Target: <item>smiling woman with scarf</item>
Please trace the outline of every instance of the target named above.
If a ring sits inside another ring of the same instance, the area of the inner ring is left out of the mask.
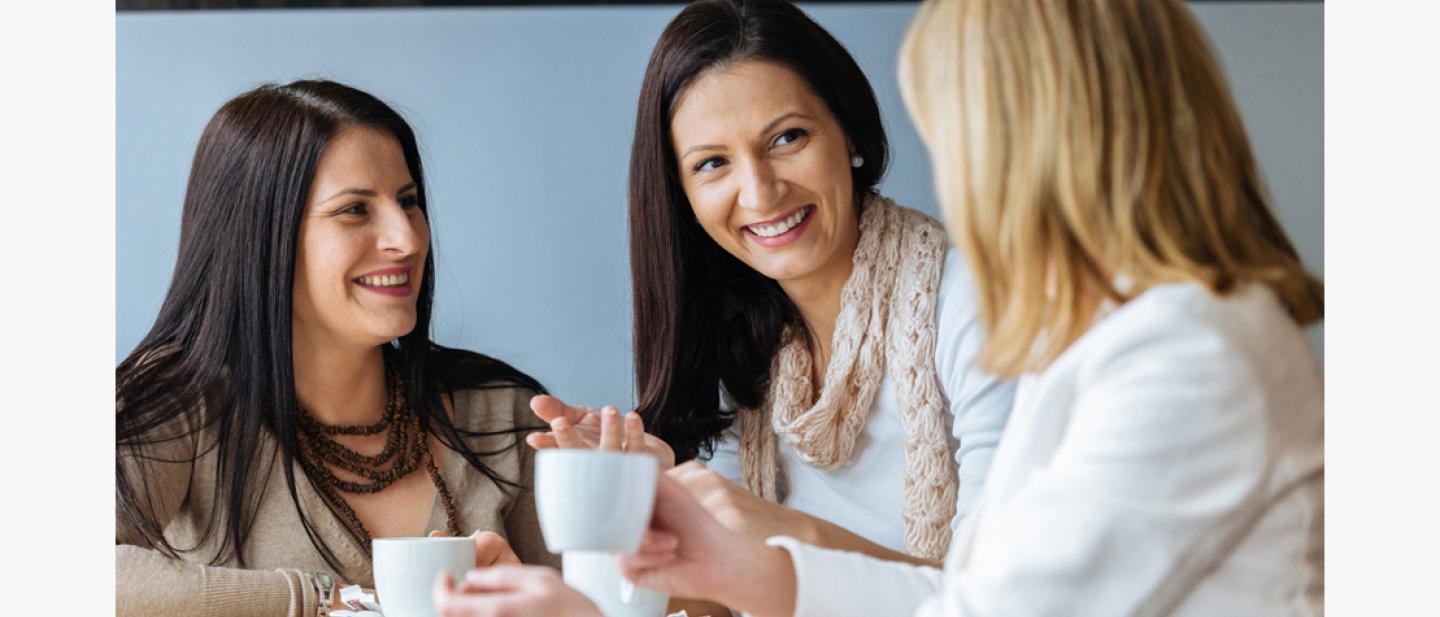
[[[622,419],[611,407],[598,411],[540,396],[532,406],[553,432],[530,436],[533,446],[596,446],[601,425],[629,423],[630,442],[619,447],[652,450],[667,463],[700,458],[681,474],[715,514],[755,537],[783,534],[893,560],[939,564],[954,526],[970,511],[1011,408],[1014,385],[981,372],[972,362],[983,344],[975,293],[964,258],[950,247],[941,224],[876,192],[888,162],[888,145],[873,90],[856,63],[839,42],[790,3],[777,0],[706,0],[688,5],[665,29],[652,54],[642,86],[630,170],[630,219],[638,412]]]

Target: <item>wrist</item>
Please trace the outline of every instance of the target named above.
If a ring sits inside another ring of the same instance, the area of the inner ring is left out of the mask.
[[[741,609],[744,613],[758,617],[789,617],[794,614],[797,594],[797,579],[790,553],[786,549],[765,545],[752,563],[757,566],[749,570],[750,584],[737,588],[749,590],[745,596],[723,601],[726,605]]]
[[[317,596],[317,608],[316,613],[317,617],[327,617],[330,611],[336,608],[333,604],[338,597],[336,592],[337,586],[333,578],[328,574],[321,572],[313,572],[311,578],[312,584]]]
[[[809,516],[803,516],[803,523],[799,528],[800,533],[796,534],[794,537],[804,543],[813,546],[831,548],[834,537],[831,524],[821,519]]]

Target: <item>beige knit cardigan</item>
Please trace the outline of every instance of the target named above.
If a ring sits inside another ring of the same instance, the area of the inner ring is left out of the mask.
[[[211,616],[222,617],[310,617],[316,614],[318,599],[309,573],[324,572],[342,582],[373,587],[372,564],[296,468],[297,490],[302,508],[341,563],[340,571],[330,569],[310,542],[294,510],[279,464],[271,466],[246,548],[247,568],[241,570],[233,557],[217,566],[208,565],[224,533],[202,534],[212,509],[210,496],[217,481],[214,447],[193,462],[157,463],[117,451],[117,463],[142,476],[158,520],[165,521],[165,536],[176,548],[199,546],[178,560],[166,557],[119,524],[117,511],[116,556],[116,604],[118,617]],[[446,451],[440,472],[456,498],[457,518],[462,531],[491,530],[504,535],[523,562],[558,566],[558,558],[546,551],[537,523],[532,491],[511,491],[511,496],[468,464],[461,455]],[[514,389],[468,390],[455,393],[454,410],[456,427],[472,430],[494,430],[534,424],[528,404],[532,391]],[[503,454],[484,458],[494,471],[527,487],[532,485],[533,450],[522,443]],[[191,438],[163,443],[150,452],[164,459],[181,460],[193,457],[198,444],[214,438],[208,429]],[[470,445],[476,451],[494,450],[509,444],[511,435],[471,438]],[[445,529],[446,517],[437,497],[425,529]],[[223,525],[224,513],[217,513],[216,525]],[[265,448],[273,448],[273,441],[266,439]]]

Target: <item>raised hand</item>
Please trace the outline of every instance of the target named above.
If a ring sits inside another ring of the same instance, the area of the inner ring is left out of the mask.
[[[650,453],[658,458],[663,470],[674,466],[674,451],[662,440],[645,432],[642,419],[633,411],[626,414],[622,420],[618,409],[610,405],[600,409],[568,405],[554,396],[540,395],[531,399],[531,410],[551,427],[551,431],[527,435],[527,443],[536,449],[555,448],[595,449]]]

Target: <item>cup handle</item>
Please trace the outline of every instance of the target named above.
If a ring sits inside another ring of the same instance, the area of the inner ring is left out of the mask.
[[[622,577],[620,581],[620,598],[621,602],[627,605],[631,605],[635,604],[635,585],[630,581]]]

